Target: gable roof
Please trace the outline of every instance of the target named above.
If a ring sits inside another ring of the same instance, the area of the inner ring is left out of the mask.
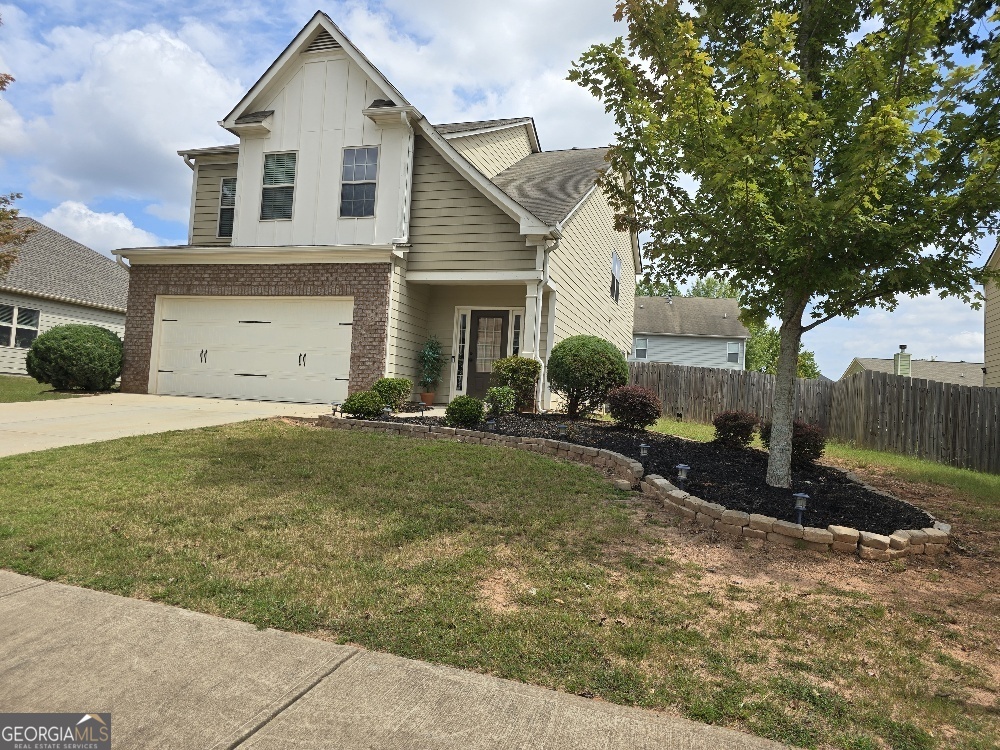
[[[14,292],[74,303],[86,306],[125,312],[130,274],[113,260],[30,218],[20,216],[14,223],[17,229],[30,228],[35,230],[18,249],[18,257],[8,274],[0,280],[0,288]]]
[[[673,297],[658,297],[640,296],[635,298],[634,333],[639,334],[652,334],[741,338],[749,337],[749,332],[739,320],[740,311],[737,300],[729,298]]]
[[[439,124],[434,125],[435,129],[443,135],[447,135],[487,129],[498,128],[521,124],[534,123],[531,117],[522,117],[520,118],[514,118],[479,121]]]
[[[492,181],[512,198],[547,224],[556,225],[567,219],[574,209],[595,187],[599,174],[610,167],[604,158],[608,148],[595,148],[541,152],[529,155],[494,177]]]
[[[911,359],[911,379],[920,379],[958,385],[984,386],[983,362],[958,362],[917,359]],[[894,360],[882,358],[855,358],[841,379],[857,365],[863,370],[892,374],[894,370]]]

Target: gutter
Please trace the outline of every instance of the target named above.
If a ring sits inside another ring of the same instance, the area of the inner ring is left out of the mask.
[[[75,299],[59,295],[38,292],[20,289],[14,287],[0,286],[0,291],[8,292],[14,294],[81,306],[125,314],[127,309],[114,306]]]

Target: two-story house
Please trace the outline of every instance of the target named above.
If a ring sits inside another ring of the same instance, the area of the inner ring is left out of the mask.
[[[237,144],[180,152],[194,173],[188,245],[120,250],[131,266],[123,391],[308,402],[335,402],[385,376],[418,378],[418,353],[431,335],[441,340],[448,361],[435,400],[443,403],[460,394],[484,394],[495,359],[513,354],[545,360],[556,341],[580,333],[599,334],[627,353],[632,343],[634,279],[639,263],[637,238],[614,230],[612,210],[594,180],[606,168],[605,149],[542,151],[532,118],[433,125],[384,77],[323,12],[316,14],[220,124],[240,139]],[[541,387],[541,407],[549,397]]]

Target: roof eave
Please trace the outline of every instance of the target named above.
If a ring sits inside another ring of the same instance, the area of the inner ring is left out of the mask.
[[[113,305],[78,299],[61,295],[52,294],[10,286],[0,285],[0,291],[31,297],[91,308],[116,312],[124,314],[127,308]]]

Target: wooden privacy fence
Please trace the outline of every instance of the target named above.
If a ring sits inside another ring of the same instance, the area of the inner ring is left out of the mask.
[[[885,373],[863,372],[837,382],[798,379],[796,384],[795,416],[797,420],[820,426],[829,436],[862,447],[914,456],[953,466],[1000,474],[1000,388],[980,388],[907,378]],[[662,399],[664,415],[708,424],[720,412],[737,409],[752,412],[765,421],[771,418],[775,376],[752,372],[680,366],[660,363],[630,363],[630,382],[653,390]]]

